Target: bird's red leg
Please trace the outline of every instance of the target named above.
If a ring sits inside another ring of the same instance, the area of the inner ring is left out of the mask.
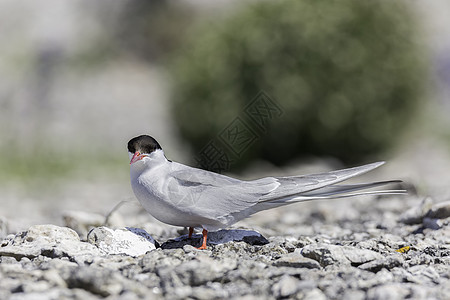
[[[189,231],[188,238],[191,238],[193,233],[194,229],[193,227],[189,227]]]
[[[207,230],[205,229],[203,229],[202,233],[203,237],[203,241],[201,246],[196,249],[203,250],[207,248],[207,246],[206,248],[207,234]]]

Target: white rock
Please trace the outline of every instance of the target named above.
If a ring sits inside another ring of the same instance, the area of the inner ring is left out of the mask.
[[[300,280],[292,276],[287,275],[283,275],[279,281],[273,285],[271,290],[274,296],[278,298],[283,297],[281,298],[287,297],[294,294],[299,290],[298,285],[299,287]]]
[[[87,243],[81,242],[76,232],[70,228],[51,225],[34,225],[26,231],[16,234],[13,239],[9,240],[5,246],[0,247],[0,256],[11,256],[20,259],[24,257],[30,258],[34,258],[40,255],[48,257],[68,257],[72,258],[81,257],[89,257],[100,254],[99,253],[98,249],[92,245]]]
[[[303,299],[306,300],[326,300],[327,298],[326,296],[320,289],[316,288],[306,293]]]
[[[87,238],[88,242],[98,247],[101,253],[105,255],[126,254],[135,257],[139,256],[156,249],[156,241],[144,230],[136,228],[122,228],[114,230],[107,227],[98,227],[90,231]]]
[[[372,288],[368,290],[366,299],[375,300],[388,300],[405,299],[410,293],[409,286],[405,284],[397,283],[388,284],[382,285]]]

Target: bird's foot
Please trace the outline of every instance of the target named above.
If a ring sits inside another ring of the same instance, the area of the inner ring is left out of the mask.
[[[207,239],[207,230],[205,229],[203,229],[202,234],[203,236],[202,241],[202,245],[196,249],[200,250],[204,250],[207,249],[206,243]]]

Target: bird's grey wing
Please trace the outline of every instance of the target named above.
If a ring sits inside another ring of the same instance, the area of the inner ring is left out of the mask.
[[[279,187],[261,198],[261,202],[268,201],[272,201],[306,193],[321,189],[325,187],[330,186],[356,176],[363,174],[384,164],[384,162],[378,162],[374,163],[356,167],[324,173],[298,176],[282,177],[274,177],[280,183]]]
[[[251,181],[243,181],[219,174],[194,168],[188,168],[184,167],[172,172],[167,184],[167,192],[172,203],[180,210],[193,215],[204,216],[214,219],[225,218],[231,214],[245,210],[258,203],[261,197],[276,189],[279,185],[275,178],[267,178]]]

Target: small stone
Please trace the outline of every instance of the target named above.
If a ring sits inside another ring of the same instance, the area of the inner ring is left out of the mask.
[[[226,298],[226,296],[221,289],[212,287],[209,284],[208,286],[204,286],[196,287],[192,289],[192,295],[196,298],[194,299],[203,300],[218,299],[222,299]]]
[[[79,267],[73,270],[66,279],[67,285],[70,288],[80,288],[88,291],[94,294],[100,295],[104,297],[111,295],[115,295],[121,292],[122,286],[118,280],[116,280],[118,275],[111,270],[105,269],[101,269],[97,267],[92,267],[82,266],[84,267]]]
[[[396,254],[392,255],[371,261],[358,266],[358,268],[376,273],[384,268],[385,268],[389,270],[395,267],[397,267],[401,266],[404,262],[404,261],[403,257],[399,254]]]
[[[434,230],[437,230],[441,228],[443,224],[442,223],[440,219],[434,218],[426,217],[424,218],[423,219],[423,227],[426,228]]]
[[[198,286],[221,277],[227,271],[235,268],[237,263],[233,260],[225,259],[217,260],[205,255],[201,255],[189,260],[178,264],[174,266],[168,265],[157,269],[156,271],[162,282],[176,286],[187,285],[192,286],[190,287]]]
[[[283,275],[279,281],[272,286],[271,290],[274,296],[278,298],[282,298],[287,297],[294,294],[298,291],[298,286],[300,282],[301,281],[296,278],[288,275]]]
[[[0,263],[5,264],[17,264],[19,263],[14,257],[4,256],[0,256]]]
[[[440,277],[439,273],[431,266],[421,265],[416,265],[418,266],[413,266],[408,269],[409,272],[414,276],[418,277],[418,282],[425,282],[430,281],[436,283],[438,283],[438,281]]]
[[[360,289],[367,290],[367,289],[372,287],[390,283],[394,281],[394,277],[392,273],[386,269],[382,269],[382,270],[378,272],[375,276],[358,279],[357,284],[357,285]]]
[[[365,298],[365,294],[363,291],[359,290],[348,290],[343,294],[342,299],[360,300],[364,300]]]
[[[360,249],[355,247],[349,246],[342,246],[321,243],[317,244],[311,244],[306,246],[301,250],[301,254],[305,257],[310,258],[319,262],[321,266],[325,266],[333,264],[347,264],[360,265],[370,261],[383,258],[381,254],[370,250],[364,249]]]
[[[277,260],[272,264],[275,266],[284,266],[298,268],[319,269],[320,269],[320,265],[317,261],[310,258],[303,257],[300,253],[294,253],[289,253],[284,255]]]
[[[134,228],[124,228],[113,230],[107,227],[99,227],[91,230],[88,235],[87,241],[97,247],[103,255],[126,254],[135,257],[139,256],[156,249],[156,242],[145,230]]]
[[[433,205],[433,200],[429,197],[427,197],[423,199],[419,205],[412,207],[400,215],[399,220],[398,218],[399,222],[410,225],[422,223],[422,219],[427,213]]]
[[[377,286],[368,290],[367,295],[367,299],[372,300],[383,300],[406,299],[410,292],[407,286],[400,283],[391,283],[393,284],[388,284]]]
[[[450,217],[450,201],[444,201],[446,202],[442,202],[434,204],[426,214],[426,217],[430,218],[441,219],[445,219]]]
[[[67,287],[66,283],[61,277],[57,270],[51,269],[50,270],[46,270],[46,272],[44,272],[43,277],[45,280],[55,286],[66,287]]]
[[[316,288],[306,293],[302,299],[307,300],[326,300],[327,298],[327,297],[320,289]]]

